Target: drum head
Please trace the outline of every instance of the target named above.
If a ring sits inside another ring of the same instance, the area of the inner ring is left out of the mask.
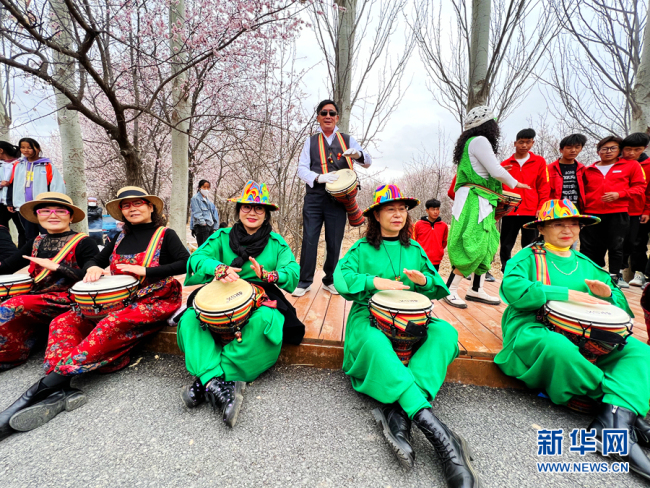
[[[81,294],[90,293],[95,293],[114,290],[125,289],[137,286],[139,282],[135,277],[128,275],[115,275],[113,276],[101,276],[98,281],[88,283],[81,281],[77,282],[70,290],[71,293]]]
[[[10,275],[0,275],[0,284],[14,284],[18,283],[29,282],[33,280],[29,274],[12,274]]]
[[[326,190],[331,193],[336,193],[341,192],[355,185],[357,181],[357,175],[353,170],[349,169],[344,169],[333,172],[339,176],[338,180],[334,182],[326,184]]]
[[[625,325],[629,325],[632,321],[631,317],[623,310],[611,304],[604,305],[575,302],[549,301],[546,305],[547,310],[553,313],[579,321],[586,323],[591,323],[595,326],[605,328],[618,328]]]
[[[415,292],[402,290],[385,290],[375,293],[370,300],[371,303],[383,308],[402,311],[406,312],[428,310],[432,308],[432,303],[430,299],[424,295]]]
[[[197,294],[194,301],[195,307],[202,311],[216,313],[236,309],[247,303],[251,299],[254,294],[254,289],[252,285],[242,278],[234,282],[224,283],[216,280],[204,286]]]

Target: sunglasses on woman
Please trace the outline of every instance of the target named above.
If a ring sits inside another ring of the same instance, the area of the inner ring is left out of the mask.
[[[124,202],[120,204],[120,209],[123,210],[127,210],[131,208],[131,207],[138,208],[150,202],[143,200],[136,200],[128,202]]]
[[[61,208],[52,209],[46,208],[42,208],[35,211],[40,216],[45,216],[49,217],[53,214],[55,214],[60,217],[64,217],[71,214],[70,210]]]

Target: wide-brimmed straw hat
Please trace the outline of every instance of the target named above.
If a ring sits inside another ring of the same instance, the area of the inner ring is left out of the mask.
[[[132,186],[127,186],[118,190],[116,198],[110,201],[106,204],[106,209],[113,218],[119,221],[124,221],[125,218],[120,208],[121,202],[126,199],[137,198],[141,198],[150,202],[154,206],[158,213],[162,215],[164,205],[162,200],[158,196],[149,194],[143,188]]]
[[[375,191],[373,197],[373,204],[368,207],[363,213],[366,217],[374,210],[380,206],[387,203],[397,201],[403,201],[409,208],[409,210],[419,205],[420,201],[414,198],[404,196],[399,188],[395,185],[380,185]]]
[[[553,199],[545,202],[540,209],[540,219],[524,224],[523,227],[528,229],[535,228],[539,224],[562,219],[579,219],[581,223],[588,226],[599,223],[601,219],[597,217],[588,215],[581,214],[574,204],[569,199]]]
[[[20,214],[27,220],[38,225],[39,221],[34,211],[35,206],[48,204],[55,205],[59,205],[69,209],[71,213],[72,217],[71,223],[75,223],[83,221],[86,216],[85,212],[80,208],[74,205],[72,200],[68,195],[57,192],[45,192],[38,194],[34,200],[27,202],[20,207]]]
[[[241,194],[238,198],[230,198],[229,201],[237,203],[252,205],[260,205],[268,207],[270,211],[275,211],[279,209],[277,205],[270,202],[269,192],[265,183],[259,184],[252,180],[249,180],[244,187]]]

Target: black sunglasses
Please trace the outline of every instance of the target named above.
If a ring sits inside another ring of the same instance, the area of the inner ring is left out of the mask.
[[[334,117],[338,115],[337,112],[333,111],[328,111],[324,110],[320,112],[320,115],[324,117],[328,115],[329,113],[329,116]]]

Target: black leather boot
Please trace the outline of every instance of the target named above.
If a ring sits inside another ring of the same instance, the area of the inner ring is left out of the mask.
[[[68,387],[63,390],[56,391],[43,400],[29,407],[22,409],[11,417],[10,421],[10,425],[14,430],[22,432],[30,431],[43,425],[51,420],[57,415],[63,411],[71,411],[85,404],[87,401],[85,394],[80,390]]]
[[[636,431],[634,427],[638,416],[633,412],[625,408],[606,404],[604,404],[599,414],[589,425],[588,430],[596,429],[596,441],[597,447],[602,454],[602,433],[603,429],[628,429],[628,456],[623,456],[616,454],[610,454],[611,457],[623,462],[628,462],[631,470],[647,479],[650,479],[650,461],[637,441]]]
[[[188,408],[194,408],[206,401],[205,394],[205,389],[198,377],[195,377],[193,383],[186,387],[184,387],[181,393],[181,397],[183,401]]]
[[[61,387],[48,387],[42,384],[43,378],[34,384],[17,400],[0,414],[0,441],[16,431],[10,425],[11,418],[18,412],[46,398],[53,393],[61,390]]]
[[[471,454],[465,440],[459,435],[452,431],[435,416],[430,408],[426,408],[419,411],[414,418],[414,422],[433,446],[442,462],[445,479],[449,488],[480,488],[480,481],[478,475],[471,464]]]
[[[223,404],[225,399],[223,388],[224,381],[224,377],[222,376],[220,377],[216,377],[211,380],[205,385],[204,394],[207,401],[211,404],[214,411],[222,412],[223,408]]]
[[[415,456],[411,443],[411,421],[401,407],[396,403],[388,405],[384,405],[380,408],[376,408],[372,412],[377,424],[381,427],[384,435],[389,444],[393,450],[401,466],[407,469],[413,468]]]
[[[232,428],[235,424],[240,410],[243,404],[243,394],[245,389],[246,383],[241,381],[223,381],[223,388],[224,395],[223,404],[223,420],[225,424]]]
[[[647,423],[643,417],[637,416],[635,423],[634,428],[636,432],[638,444],[646,448],[650,448],[650,424]]]

